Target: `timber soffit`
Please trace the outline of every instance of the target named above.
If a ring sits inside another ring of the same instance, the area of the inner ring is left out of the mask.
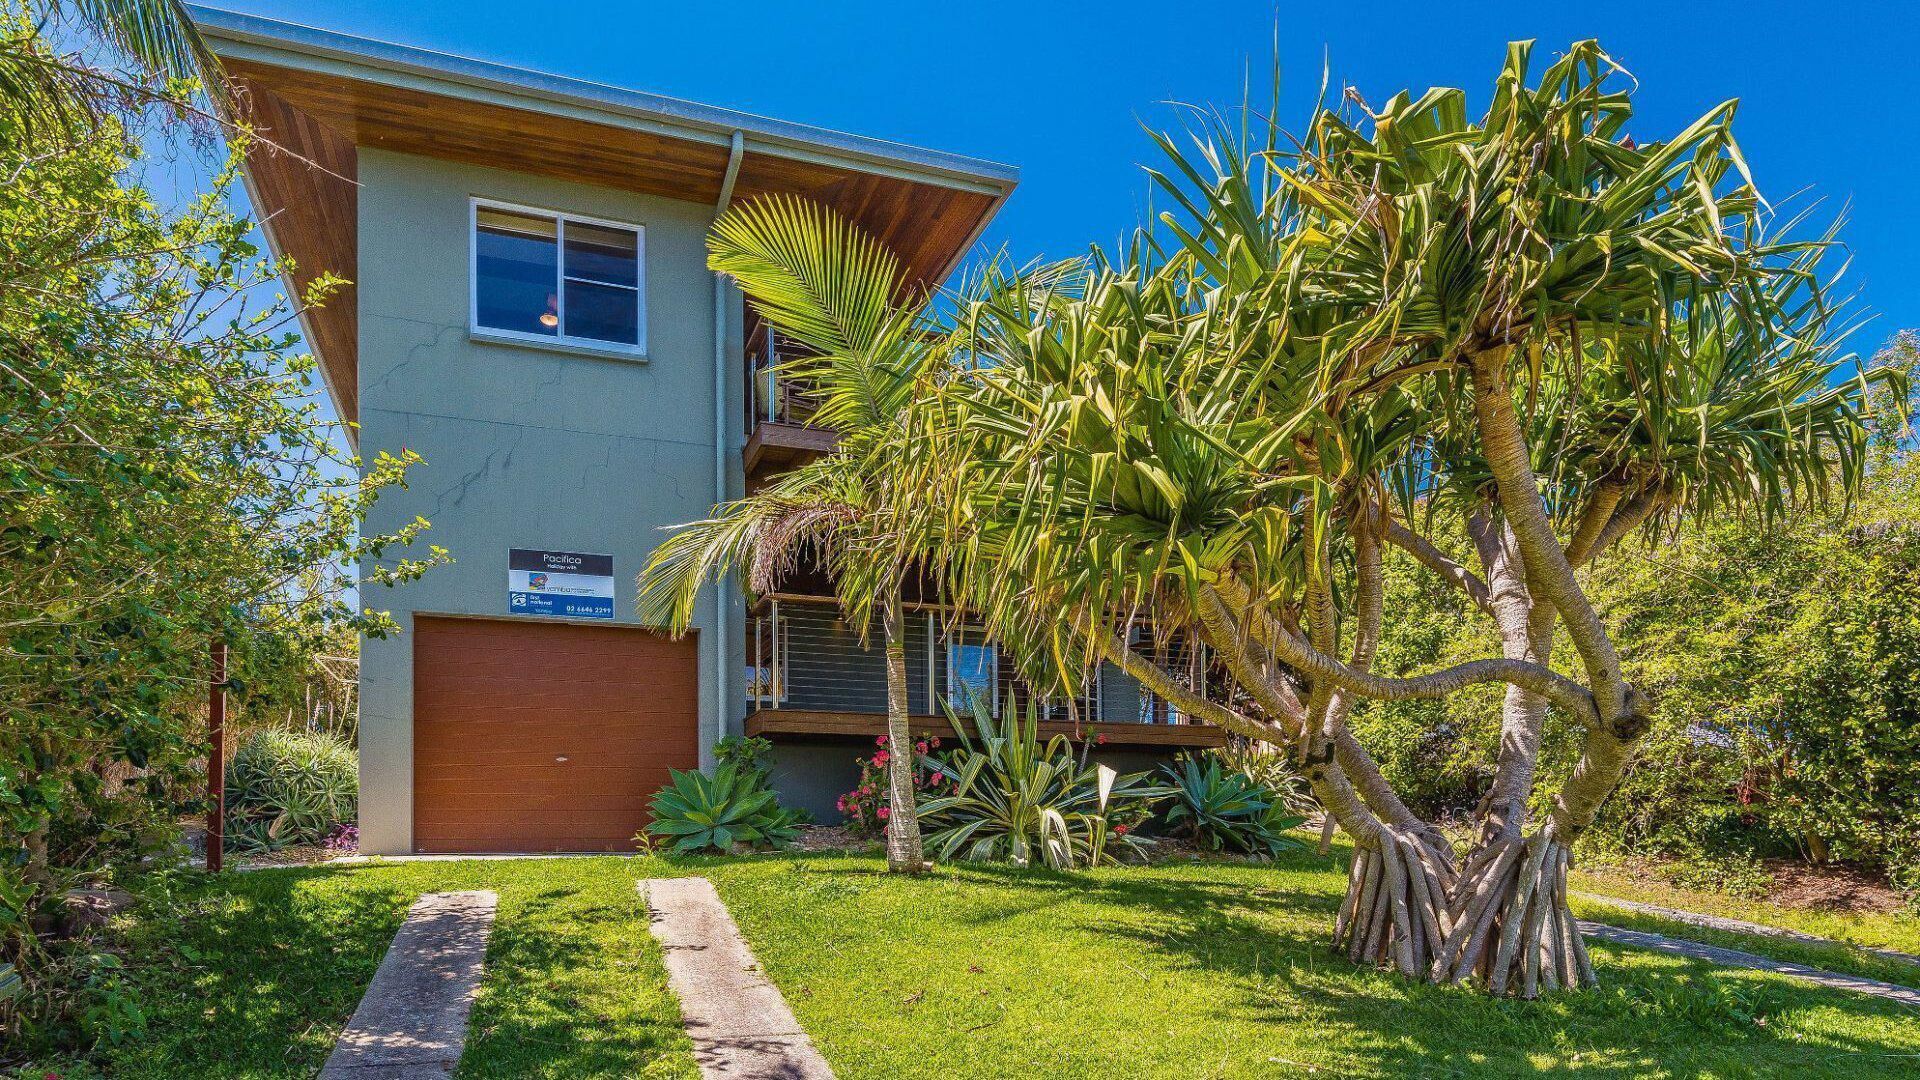
[[[1018,169],[995,162],[774,119],[678,99],[191,4],[187,10],[219,56],[471,100],[632,129],[724,148],[735,130],[744,134],[747,152],[983,194],[1002,201],[1018,182]]]

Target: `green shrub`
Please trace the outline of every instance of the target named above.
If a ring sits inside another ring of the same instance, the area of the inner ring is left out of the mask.
[[[716,764],[720,766],[731,766],[743,776],[754,775],[764,779],[771,774],[773,746],[770,740],[760,737],[726,736],[717,741],[714,748]]]
[[[1238,851],[1268,857],[1300,843],[1287,832],[1304,821],[1304,817],[1290,813],[1279,793],[1269,791],[1242,772],[1226,767],[1219,755],[1181,753],[1174,763],[1161,766],[1171,783],[1174,799],[1165,814],[1166,822],[1208,851]]]
[[[292,844],[318,844],[338,825],[356,821],[358,776],[356,750],[332,734],[259,729],[248,735],[226,768],[228,845],[241,850],[269,850]]]
[[[786,845],[796,836],[802,815],[779,805],[774,792],[767,786],[767,772],[748,763],[743,769],[737,756],[730,755],[727,762],[718,766],[711,777],[697,771],[670,771],[671,782],[653,797],[648,833],[672,840],[672,851],[679,853],[711,851],[725,853],[755,847]]]
[[[949,706],[948,716],[958,734],[961,746],[939,757],[925,759],[941,777],[917,809],[927,846],[941,859],[1009,859],[1020,866],[1032,863],[1036,852],[1045,864],[1057,871],[1115,861],[1118,854],[1142,855],[1149,842],[1134,831],[1169,790],[1152,783],[1147,773],[1120,775],[1109,767],[1087,762],[1085,748],[1077,758],[1065,737],[1056,735],[1043,746],[1038,739],[1040,713],[1030,706],[1023,721],[1009,700],[1004,726],[992,716],[984,699],[972,701],[973,738]]]
[[[1760,862],[1752,858],[1735,854],[1702,854],[1676,860],[1662,869],[1664,874],[1675,886],[1702,892],[1713,892],[1748,899],[1757,899],[1766,896],[1772,885],[1771,875]]]

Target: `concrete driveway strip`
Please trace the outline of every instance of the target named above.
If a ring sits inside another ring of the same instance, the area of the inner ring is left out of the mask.
[[[778,989],[764,977],[747,944],[710,882],[703,878],[647,879],[638,883],[649,909],[652,932],[662,945],[670,986],[680,1001],[685,1028],[694,1045],[694,1056],[705,1080],[832,1080],[833,1072],[798,1023]]]
[[[1703,960],[1724,966],[1750,969],[1782,975],[1832,988],[1853,991],[1920,1008],[1920,990],[1854,975],[1832,972],[1736,950],[1588,921],[1580,919],[1578,926],[1585,937]]]
[[[321,1073],[321,1080],[423,1080],[451,1075],[461,1055],[471,1006],[481,981],[486,948],[497,906],[497,894],[489,890],[425,894],[415,902]]]

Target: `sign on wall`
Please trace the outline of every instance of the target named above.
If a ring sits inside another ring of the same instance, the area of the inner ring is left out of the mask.
[[[615,605],[612,555],[511,548],[509,562],[509,606],[510,613],[613,620]]]

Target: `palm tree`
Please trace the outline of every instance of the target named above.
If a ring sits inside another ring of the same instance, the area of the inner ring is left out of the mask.
[[[1162,139],[1172,165],[1159,180],[1178,208],[1120,258],[1092,260],[1074,282],[996,279],[963,310],[975,348],[996,361],[943,393],[935,459],[950,471],[944,502],[971,511],[941,559],[994,634],[1031,660],[1083,664],[1105,657],[1190,713],[1296,752],[1319,800],[1356,842],[1349,887],[1333,936],[1349,956],[1443,983],[1477,977],[1493,994],[1590,985],[1594,978],[1565,898],[1571,846],[1618,783],[1651,713],[1576,575],[1636,554],[1624,541],[1731,511],[1771,518],[1854,491],[1864,457],[1870,374],[1836,347],[1843,330],[1820,282],[1829,239],[1776,240],[1732,138],[1732,106],[1719,107],[1665,143],[1640,144],[1625,135],[1631,101],[1605,52],[1581,42],[1531,84],[1525,45],[1512,48],[1486,114],[1472,120],[1457,89],[1318,113],[1298,144],[1271,127],[1257,146],[1218,120],[1188,150]],[[1473,848],[1461,862],[1437,828],[1411,812],[1345,722],[1357,701],[1442,697],[1481,683],[1506,688],[1498,760]],[[1389,548],[1441,576],[1498,630],[1501,654],[1424,673],[1390,676],[1372,670],[1383,624],[1383,567]],[[1159,630],[1197,636],[1234,678],[1231,690],[1202,695],[1127,646],[1125,631],[1143,611]],[[1555,791],[1538,791],[1537,761],[1550,711],[1573,725],[1583,749]],[[1572,675],[1552,665],[1557,632],[1573,644]]]
[[[640,577],[639,600],[643,614],[681,632],[689,625],[701,587],[738,570],[754,592],[769,592],[804,559],[815,559],[829,572],[844,615],[863,632],[878,618],[886,665],[889,799],[887,858],[892,871],[917,872],[925,867],[914,791],[915,762],[909,728],[902,588],[915,560],[911,525],[919,511],[897,482],[920,445],[907,430],[920,383],[940,345],[919,305],[897,303],[904,289],[899,261],[884,245],[828,208],[801,199],[775,196],[741,203],[716,222],[709,240],[710,267],[736,280],[765,322],[815,355],[788,362],[780,374],[806,386],[819,403],[814,422],[836,430],[840,439],[832,452],[781,477],[757,493],[718,508],[712,518],[682,526],[655,551]]]
[[[150,100],[160,95],[136,84],[139,76],[197,82],[217,105],[226,103],[225,81],[220,65],[200,35],[181,0],[71,0],[67,3],[27,3],[27,19],[0,25],[0,96],[23,122],[68,125],[94,119],[107,103],[132,99]],[[96,66],[76,55],[57,55],[41,32],[44,25],[68,20],[140,69],[134,79]]]

